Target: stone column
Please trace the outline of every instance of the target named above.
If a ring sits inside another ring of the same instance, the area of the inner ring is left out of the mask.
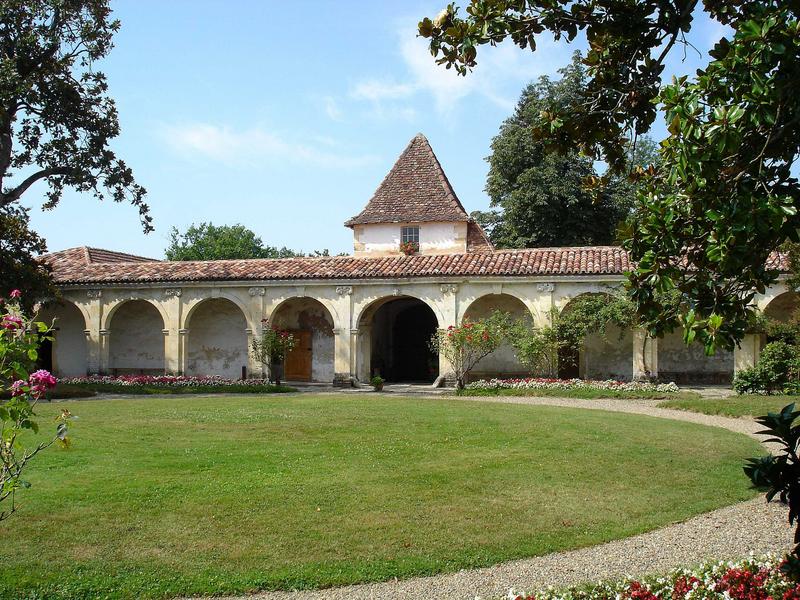
[[[179,332],[181,325],[183,309],[182,300],[182,292],[181,288],[168,288],[163,291],[164,300],[163,303],[167,316],[164,331],[164,368],[165,374],[174,375],[178,375],[182,374],[180,359],[180,337]]]
[[[337,387],[349,387],[352,385],[351,380],[351,335],[349,328],[336,328],[334,331],[334,376],[333,385]]]
[[[189,330],[185,328],[178,329],[178,363],[179,367],[178,372],[181,375],[186,375],[188,366],[188,336]]]
[[[101,290],[88,290],[86,293],[87,300],[85,304],[87,316],[86,327],[84,331],[87,343],[86,349],[87,353],[86,361],[87,367],[87,375],[100,374],[102,370],[101,365],[102,343],[101,331],[102,327],[102,294]]]
[[[644,329],[636,328],[633,331],[632,355],[633,363],[632,376],[633,380],[644,380],[658,377],[658,342],[656,338],[649,337]]]
[[[763,344],[764,338],[762,334],[747,333],[743,338],[739,346],[735,347],[734,352],[734,374],[738,373],[740,370],[754,366],[758,360]]]
[[[110,330],[104,329],[99,329],[99,363],[98,372],[102,375],[111,374],[110,371],[111,366],[110,361],[110,337],[111,333]]]
[[[356,365],[355,372],[359,380],[363,383],[368,383],[371,378],[371,372],[370,368],[371,358],[371,325],[362,325],[357,329],[351,330],[356,332],[356,343],[353,352],[353,359]]]

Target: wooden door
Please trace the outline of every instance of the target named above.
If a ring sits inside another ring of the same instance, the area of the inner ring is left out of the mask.
[[[286,356],[285,360],[284,375],[284,379],[288,381],[311,381],[312,373],[312,332],[303,330],[295,330],[291,332],[295,339],[295,346]]]

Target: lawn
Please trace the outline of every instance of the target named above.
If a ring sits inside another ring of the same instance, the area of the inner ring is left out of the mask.
[[[679,409],[713,415],[720,415],[736,417],[758,416],[765,415],[770,412],[778,412],[785,406],[793,402],[800,404],[800,397],[780,395],[769,396],[757,395],[735,395],[725,398],[673,399],[659,403],[659,407]]]
[[[753,496],[740,467],[745,458],[762,452],[756,442],[740,434],[682,422],[600,411],[469,402],[453,399],[419,399],[366,396],[271,396],[257,397],[146,398],[66,402],[40,407],[41,423],[65,406],[80,417],[72,429],[73,449],[51,450],[37,458],[28,474],[32,487],[19,495],[20,511],[1,525],[0,597],[29,598],[160,597],[316,587],[449,571],[594,544],[638,533]]]

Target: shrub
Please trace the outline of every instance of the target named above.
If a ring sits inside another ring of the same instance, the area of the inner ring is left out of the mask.
[[[558,375],[558,356],[560,344],[554,327],[548,326],[536,328],[523,321],[519,321],[512,326],[508,334],[508,339],[515,352],[515,355],[521,364],[532,374],[553,377]]]
[[[733,385],[735,390],[738,394],[754,393],[761,394],[783,393],[794,381],[796,385],[800,371],[800,355],[798,348],[782,341],[776,341],[766,345],[762,352],[757,364],[753,367],[745,369],[736,374]]]
[[[779,452],[756,458],[750,459],[744,469],[754,486],[766,492],[766,498],[768,502],[777,497],[780,502],[789,505],[788,520],[790,525],[795,525],[794,547],[781,566],[781,570],[787,577],[800,582],[800,525],[800,460],[797,453],[800,439],[800,425],[795,424],[800,414],[793,403],[784,407],[780,413],[771,413],[755,420],[766,428],[758,433],[770,436],[768,441],[778,443],[781,447]]]
[[[43,323],[34,322],[23,313],[17,300],[21,295],[18,290],[12,290],[10,302],[4,303],[0,298],[0,393],[7,392],[11,397],[0,401],[0,503],[0,522],[16,512],[15,495],[17,490],[31,485],[22,478],[27,464],[40,452],[57,442],[67,446],[67,421],[72,417],[68,410],[63,410],[57,419],[55,435],[46,441],[23,447],[18,437],[26,430],[38,433],[39,428],[35,418],[35,406],[56,384],[56,379],[46,370],[32,370],[38,355],[38,347],[41,339],[49,339],[50,328]]]
[[[370,382],[373,387],[376,391],[379,391],[383,389],[383,386],[385,381],[382,377],[378,376],[375,376],[371,378]]]
[[[465,319],[462,326],[450,326],[447,330],[435,332],[430,341],[430,347],[434,353],[443,355],[448,361],[453,370],[453,374],[456,379],[456,386],[459,391],[464,388],[467,376],[479,361],[493,352],[500,346],[505,339],[510,325],[509,314],[495,311],[489,318],[472,321]]]

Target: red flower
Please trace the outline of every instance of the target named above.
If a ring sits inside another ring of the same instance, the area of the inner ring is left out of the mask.
[[[648,589],[640,583],[636,581],[630,583],[626,594],[624,595],[633,600],[661,600],[658,596],[654,594]]]
[[[726,572],[715,586],[715,591],[722,593],[727,592],[729,596],[735,600],[767,600],[768,596],[767,592],[764,588],[764,584],[769,574],[767,570],[760,570],[754,573],[746,569],[736,568],[731,568]]]
[[[694,584],[701,581],[697,578],[691,575],[688,579],[684,576],[680,576],[675,582],[673,589],[673,600],[680,600],[686,597],[687,594],[694,589]]]
[[[10,298],[20,298],[22,294],[20,290],[18,289],[14,289],[9,293]]]

